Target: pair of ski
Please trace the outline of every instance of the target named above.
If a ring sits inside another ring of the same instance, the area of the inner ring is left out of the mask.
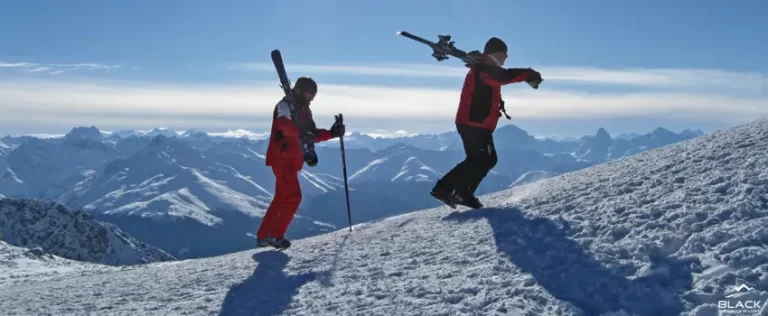
[[[280,85],[284,92],[286,101],[287,101],[292,119],[294,123],[299,129],[299,139],[303,155],[303,160],[310,166],[315,166],[318,162],[318,158],[315,149],[315,142],[316,136],[309,130],[301,119],[296,110],[293,100],[293,95],[290,81],[288,78],[280,51],[276,49],[271,52],[271,57],[279,77]]]
[[[397,34],[428,46],[433,50],[432,56],[439,62],[447,60],[449,55],[459,59],[463,61],[467,67],[483,62],[482,52],[476,50],[466,52],[455,47],[455,41],[451,41],[451,35],[438,35],[438,42],[433,42],[405,31],[399,31]],[[525,82],[533,88],[537,90],[542,80],[529,80]]]

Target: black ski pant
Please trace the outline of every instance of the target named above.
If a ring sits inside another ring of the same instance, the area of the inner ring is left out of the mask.
[[[454,189],[459,193],[467,197],[473,196],[482,180],[486,177],[488,173],[497,163],[498,159],[492,136],[493,131],[466,125],[457,124],[457,130],[462,140],[466,158],[441,178],[436,184],[436,188],[450,190]]]

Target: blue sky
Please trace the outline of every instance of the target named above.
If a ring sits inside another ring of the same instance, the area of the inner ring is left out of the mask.
[[[534,67],[546,79],[538,91],[520,83],[503,88],[512,122],[502,118],[501,124],[516,124],[535,134],[558,136],[590,134],[602,125],[612,133],[648,131],[660,125],[675,130],[691,127],[710,131],[766,116],[768,109],[766,74],[768,70],[768,42],[763,39],[768,26],[768,3],[761,1],[633,1],[457,1],[260,1],[8,1],[0,2],[0,134],[37,133],[64,133],[74,126],[93,125],[106,130],[163,126],[182,130],[192,128],[213,131],[243,128],[257,131],[266,129],[271,108],[281,95],[269,57],[271,49],[281,48],[291,79],[307,74],[319,80],[320,92],[313,107],[319,125],[330,125],[334,113],[344,112],[349,130],[375,131],[437,132],[451,130],[464,68],[457,60],[435,62],[427,47],[394,34],[403,29],[432,40],[439,34],[450,34],[462,50],[480,49],[491,35],[504,39],[510,48],[506,67]]]

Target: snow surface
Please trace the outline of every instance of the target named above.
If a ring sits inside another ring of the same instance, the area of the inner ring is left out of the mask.
[[[481,197],[488,207],[480,210],[452,210],[444,206],[354,226],[351,234],[346,229],[297,241],[287,251],[253,250],[202,259],[147,264],[117,271],[103,271],[87,275],[71,272],[56,279],[8,285],[0,293],[0,309],[9,315],[48,314],[149,315],[489,315],[718,315],[718,303],[741,279],[753,289],[750,299],[768,300],[768,155],[768,121],[763,120],[579,171],[569,173]]]
[[[98,222],[89,213],[69,208],[53,202],[27,199],[0,199],[0,235],[3,240],[15,246],[32,248],[39,247],[46,252],[68,259],[111,265],[126,265],[175,260],[173,256],[157,248],[139,241],[122,231],[113,224]]]
[[[46,253],[40,248],[34,248],[30,249],[11,245],[0,240],[0,288],[14,284],[18,285],[27,282],[38,282],[46,280],[55,280],[58,276],[72,273],[77,274],[87,274],[96,273],[102,271],[110,271],[119,270],[119,268],[103,265],[82,262],[68,259]]]
[[[513,183],[509,185],[509,187],[518,186],[531,183],[555,176],[557,173],[549,171],[538,170],[540,171],[530,171],[525,173],[517,178]]]

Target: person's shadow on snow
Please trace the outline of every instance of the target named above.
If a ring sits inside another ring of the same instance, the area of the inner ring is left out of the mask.
[[[242,282],[232,285],[223,302],[219,315],[223,316],[236,315],[246,315],[250,316],[261,315],[275,315],[280,314],[286,309],[301,286],[314,280],[316,276],[314,272],[296,275],[286,275],[283,271],[290,259],[283,251],[268,251],[255,253],[253,258],[258,264],[252,275]]]
[[[557,299],[569,302],[590,316],[623,309],[633,315],[679,315],[685,308],[680,295],[691,288],[692,283],[691,264],[698,259],[678,261],[658,255],[652,256],[651,262],[661,273],[630,280],[623,276],[620,271],[614,271],[604,266],[583,249],[581,245],[566,236],[569,229],[567,223],[559,225],[548,218],[532,218],[524,216],[520,210],[514,208],[504,209],[491,208],[451,213],[444,219],[461,222],[482,219],[486,219],[492,228],[497,249],[525,273],[529,273],[537,283]]]

